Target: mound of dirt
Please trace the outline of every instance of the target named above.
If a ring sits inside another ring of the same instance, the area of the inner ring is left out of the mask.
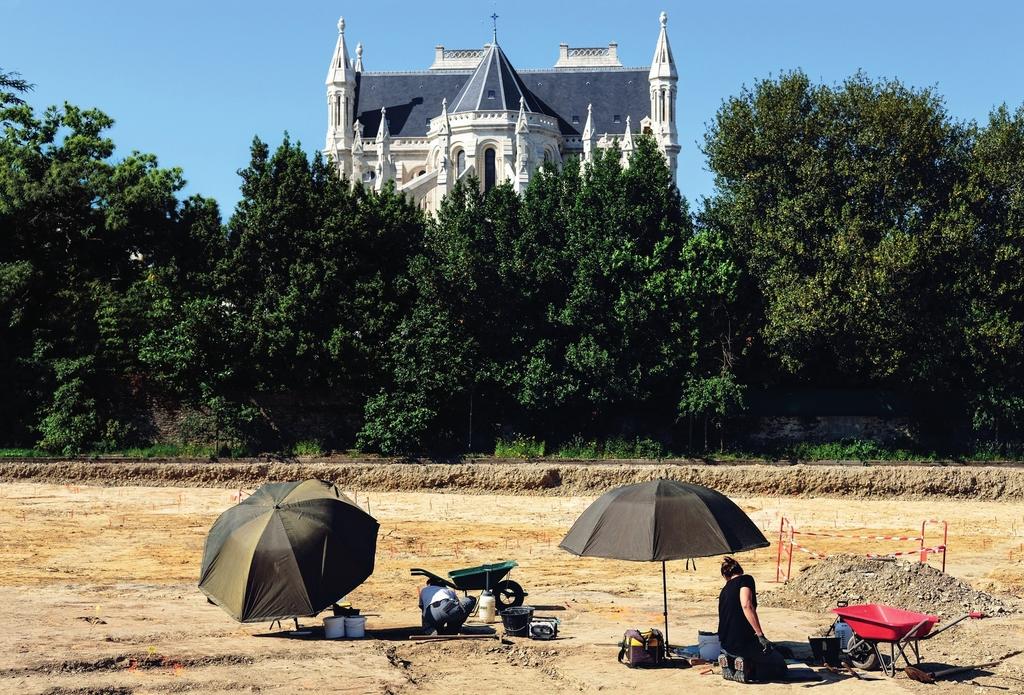
[[[871,559],[848,555],[836,555],[804,568],[782,588],[758,596],[762,605],[810,611],[826,611],[835,607],[839,601],[847,601],[851,604],[880,603],[948,618],[972,611],[980,611],[988,616],[1016,610],[1011,600],[974,590],[970,585],[931,566],[908,562]]]

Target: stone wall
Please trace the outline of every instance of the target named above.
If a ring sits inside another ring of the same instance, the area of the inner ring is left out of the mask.
[[[766,415],[738,419],[735,429],[739,438],[755,446],[762,447],[800,442],[824,443],[848,439],[871,440],[883,443],[905,442],[914,438],[915,430],[912,420],[907,417],[889,417],[854,415],[841,416],[837,415],[815,416]]]

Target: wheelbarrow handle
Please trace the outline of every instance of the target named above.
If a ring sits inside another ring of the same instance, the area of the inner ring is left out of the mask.
[[[443,583],[443,585],[453,589],[459,588],[453,583],[447,579],[436,574],[421,568],[412,568],[409,573],[413,576],[422,576],[435,581]]]
[[[930,639],[943,632],[968,619],[981,619],[986,617],[984,613],[977,611],[973,611],[962,615],[949,622],[939,629],[931,632],[922,639]]]

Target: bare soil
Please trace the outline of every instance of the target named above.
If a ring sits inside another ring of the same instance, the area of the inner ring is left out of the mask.
[[[101,461],[37,461],[29,460],[0,462],[0,482],[24,481],[108,485],[198,487],[256,487],[267,481],[315,478],[343,482],[354,489],[382,491],[434,491],[521,495],[597,495],[616,486],[662,478],[677,479],[711,487],[728,495],[747,495],[818,497],[823,496],[844,497],[849,496],[1024,501],[1024,467],[1012,466],[925,465],[906,466],[877,464],[715,465],[673,462],[497,462],[488,459],[466,463],[410,463],[343,459],[251,462]]]
[[[191,464],[187,468],[76,463],[61,483],[21,481],[0,483],[0,599],[8,608],[7,627],[0,635],[0,692],[70,694],[357,692],[361,693],[558,692],[723,691],[742,688],[703,668],[630,670],[616,663],[617,643],[626,628],[661,626],[661,573],[655,564],[575,558],[556,547],[567,529],[600,490],[624,482],[670,474],[728,490],[773,542],[773,547],[738,557],[758,582],[766,633],[775,641],[806,652],[806,637],[830,622],[827,610],[769,606],[775,571],[775,538],[781,515],[799,528],[848,535],[916,534],[925,517],[950,521],[948,573],[1012,606],[1024,598],[1024,506],[1020,502],[1021,479],[1003,473],[1002,491],[1016,485],[1016,494],[996,494],[1001,485],[982,471],[959,470],[986,491],[969,501],[958,490],[967,483],[952,475],[952,498],[915,488],[911,474],[895,469],[882,476],[877,468],[823,468],[823,481],[785,482],[802,468],[752,470],[741,467],[699,469],[650,466],[631,472],[623,466],[521,466],[502,475],[497,466],[442,470],[418,465],[399,466],[377,473],[360,467],[339,469],[348,476],[309,463],[298,469],[260,463],[244,468]],[[236,501],[239,483],[308,475],[333,479],[381,522],[376,572],[347,599],[369,616],[366,641],[317,640],[317,619],[302,619],[313,635],[297,636],[262,625],[239,625],[207,601],[195,587],[205,533],[218,515]],[[561,618],[561,639],[551,642],[493,639],[421,643],[408,640],[420,622],[415,603],[420,580],[409,576],[411,566],[440,572],[505,559],[520,562],[512,576],[524,585],[538,614]],[[996,659],[1024,645],[1024,615],[1010,612],[962,624],[921,646],[929,669]],[[688,571],[683,561],[668,563],[670,639],[676,645],[696,644],[698,630],[715,630],[719,585],[716,559],[704,559]],[[824,692],[847,694],[922,692],[1024,692],[1024,656],[1014,656],[996,666],[932,686],[865,673],[864,680],[824,673]],[[806,542],[821,553],[903,551],[906,543],[820,537]],[[562,482],[518,489],[515,481],[538,481],[553,467]],[[757,685],[758,693],[796,692],[807,683]],[[885,497],[878,489],[914,489],[913,497]],[[85,485],[106,470],[113,486]],[[28,474],[6,466],[2,477],[8,481]],[[514,490],[515,494],[488,493],[484,485]],[[55,480],[58,468],[46,468],[42,478]],[[796,562],[793,577],[815,560]],[[831,498],[811,497],[820,489],[830,489]],[[377,491],[390,483],[400,491]]]

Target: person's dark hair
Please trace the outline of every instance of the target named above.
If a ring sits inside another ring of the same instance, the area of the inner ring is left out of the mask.
[[[439,579],[432,578],[428,578],[426,584],[429,586],[443,587],[446,586],[445,582],[443,580]]]
[[[733,557],[724,557],[721,563],[721,573],[724,578],[727,578],[743,574],[743,570],[740,564]]]

